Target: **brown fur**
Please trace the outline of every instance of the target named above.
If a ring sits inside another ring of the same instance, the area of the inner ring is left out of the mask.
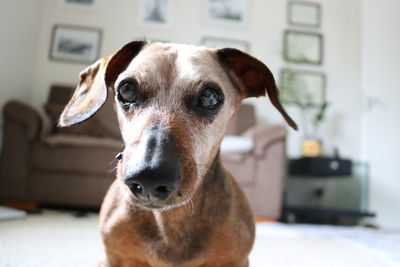
[[[280,105],[274,81],[267,67],[257,60],[237,50],[218,50],[191,46],[167,44],[147,44],[143,42],[131,42],[111,56],[99,61],[91,74],[90,81],[99,81],[99,72],[105,78],[102,86],[87,86],[84,91],[80,85],[61,117],[60,124],[64,127],[81,121],[79,114],[74,114],[73,110],[86,112],[86,116],[95,113],[99,100],[94,99],[96,95],[104,95],[104,86],[114,92],[122,80],[135,79],[141,93],[147,97],[139,107],[127,110],[123,109],[116,100],[116,107],[122,135],[126,146],[121,160],[118,165],[117,177],[106,196],[100,213],[100,228],[106,255],[99,266],[121,267],[247,267],[249,254],[254,240],[254,220],[245,196],[230,174],[223,168],[218,153],[225,129],[244,97],[262,95],[267,91],[273,103],[291,125],[295,125]],[[144,129],[157,120],[175,139],[179,155],[181,180],[178,189],[167,199],[158,203],[152,203],[136,199],[123,181],[125,166],[131,158],[137,156],[137,149]],[[224,104],[212,118],[205,118],[195,112],[187,105],[188,99],[197,94],[208,83],[213,83],[219,86],[224,96]],[[87,80],[86,74],[80,79]]]

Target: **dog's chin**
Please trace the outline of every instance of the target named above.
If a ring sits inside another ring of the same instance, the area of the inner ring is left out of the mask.
[[[134,204],[140,208],[142,209],[149,210],[162,210],[167,209],[171,206],[165,203],[159,202],[150,202],[134,201]]]
[[[141,209],[153,211],[161,211],[170,209],[181,206],[187,204],[188,201],[183,198],[180,198],[176,197],[168,199],[164,201],[143,201],[138,199],[133,195],[131,195],[131,203],[137,207]]]

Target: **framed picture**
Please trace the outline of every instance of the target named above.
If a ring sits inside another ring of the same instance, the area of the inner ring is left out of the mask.
[[[206,37],[202,39],[201,44],[207,47],[214,48],[234,48],[238,49],[242,51],[249,52],[250,50],[250,46],[248,42],[243,41],[226,39],[210,37]]]
[[[247,0],[204,0],[203,13],[204,11],[204,22],[209,23],[223,25],[245,26],[247,23]]]
[[[321,9],[320,5],[316,3],[307,2],[290,1],[288,4],[287,15],[288,19],[288,23],[294,25],[314,27],[319,27],[321,23]]]
[[[284,59],[289,62],[308,64],[314,64],[318,65],[322,64],[323,60],[323,38],[321,34],[305,32],[295,31],[285,31],[284,36]]]
[[[95,5],[96,0],[60,0],[62,4],[66,6],[83,7],[90,7]]]
[[[170,25],[171,21],[171,0],[140,0],[139,5],[139,12],[138,16],[140,24],[144,25],[157,26],[166,26]]]
[[[325,75],[321,72],[307,71],[284,68],[280,74],[280,84],[279,88],[280,92],[280,97],[283,102],[289,104],[293,104],[305,106],[319,106],[326,102],[326,79]]]
[[[51,60],[84,63],[92,63],[97,60],[99,56],[101,39],[102,33],[100,29],[94,28],[76,26],[66,25],[55,25],[53,28],[52,38],[51,43],[49,56]]]

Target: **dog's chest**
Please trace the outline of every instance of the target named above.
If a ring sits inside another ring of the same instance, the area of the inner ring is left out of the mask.
[[[170,224],[167,220],[163,222],[162,227],[153,217],[140,215],[140,217],[133,216],[128,220],[118,220],[118,223],[110,226],[109,230],[104,239],[108,256],[119,258],[121,257],[130,258],[130,262],[146,262],[153,266],[184,266],[190,263],[190,267],[200,265],[204,261],[206,250],[206,244],[209,242],[210,230],[200,223],[187,222],[186,224]]]
[[[146,246],[150,255],[154,255],[155,261],[162,261],[173,265],[174,266],[189,262],[197,261],[203,258],[206,248],[205,244],[209,241],[210,231],[208,227],[201,223],[197,222],[187,222],[179,224],[172,223],[166,218],[161,218],[156,216],[155,221],[149,222],[142,222],[140,226],[137,228],[138,232]]]

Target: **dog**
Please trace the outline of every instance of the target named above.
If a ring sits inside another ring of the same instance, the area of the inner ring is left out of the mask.
[[[61,127],[73,125],[89,118],[100,109],[109,94],[115,98],[115,107],[125,147],[122,153],[118,155],[117,178],[109,189],[100,210],[100,228],[105,254],[98,266],[117,267],[248,267],[248,257],[254,241],[255,229],[254,219],[246,198],[230,173],[222,166],[219,154],[219,147],[223,138],[225,129],[244,98],[268,95],[272,103],[291,127],[297,127],[281,105],[273,76],[267,67],[254,57],[233,48],[215,49],[179,44],[150,43],[146,41],[132,41],[111,55],[99,60],[80,73],[80,81],[72,97],[60,117],[59,123]]]

